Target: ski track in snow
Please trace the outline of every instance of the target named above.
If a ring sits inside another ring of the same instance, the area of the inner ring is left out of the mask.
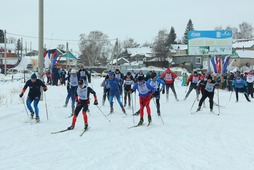
[[[23,84],[20,80],[14,82],[1,84],[1,87],[6,90],[0,92],[0,94],[5,94],[6,98],[0,108],[0,132],[1,136],[0,141],[0,169],[37,170],[87,169],[122,170],[138,170],[142,169],[155,170],[168,169],[201,170],[226,170],[253,169],[254,161],[254,136],[253,132],[254,126],[253,103],[246,102],[244,96],[240,94],[239,103],[234,103],[235,97],[233,93],[231,101],[229,101],[230,92],[220,91],[220,104],[226,107],[220,107],[220,116],[209,113],[209,106],[208,99],[206,99],[206,107],[200,112],[194,114],[190,114],[190,109],[195,98],[194,90],[190,95],[186,101],[181,100],[184,98],[186,87],[181,87],[177,81],[176,90],[177,94],[180,101],[175,101],[171,90],[169,94],[169,99],[167,102],[165,95],[161,95],[161,114],[165,124],[157,117],[156,108],[152,100],[150,104],[152,113],[152,123],[149,127],[145,126],[130,129],[126,129],[133,125],[132,108],[125,108],[128,116],[123,118],[124,115],[116,100],[114,103],[114,113],[107,117],[112,121],[108,122],[97,107],[93,105],[93,96],[91,96],[90,113],[88,113],[88,117],[90,129],[81,137],[79,137],[84,127],[82,112],[78,115],[76,126],[74,130],[52,135],[51,132],[66,129],[71,123],[72,118],[65,118],[71,114],[71,103],[69,102],[67,108],[62,107],[65,101],[66,93],[66,86],[49,86],[49,90],[46,92],[49,121],[46,116],[45,101],[41,101],[39,105],[41,122],[37,124],[27,116],[24,106],[18,95],[20,91],[16,91],[12,95],[8,95],[13,89],[18,87],[22,88]],[[102,96],[102,89],[99,85],[103,79],[93,79],[93,86],[98,96],[99,106],[106,115],[110,112],[108,100],[105,104],[105,106],[101,106]],[[138,109],[138,97],[136,97],[136,108],[133,109],[135,113]],[[144,120],[147,125],[147,115],[145,109]],[[139,120],[139,116],[134,116],[136,125]],[[198,101],[191,110],[193,111],[197,109]],[[214,106],[215,113],[218,113],[218,107]],[[216,94],[213,101],[217,102],[217,96]],[[24,96],[26,100],[28,90]]]

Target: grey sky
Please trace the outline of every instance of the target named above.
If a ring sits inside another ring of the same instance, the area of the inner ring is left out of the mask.
[[[135,41],[142,44],[146,41],[152,42],[159,30],[164,29],[170,30],[170,27],[173,26],[177,34],[177,38],[181,39],[185,30],[188,20],[191,19],[196,30],[211,30],[220,25],[224,27],[228,25],[236,27],[244,21],[248,22],[254,26],[253,8],[254,4],[254,0],[243,0],[239,1],[233,0],[194,0],[190,1],[186,0],[88,0],[44,0],[44,38],[71,40],[79,40],[80,33],[89,34],[91,31],[98,30],[108,35],[111,40],[117,38],[122,41],[128,38],[134,38]],[[38,37],[38,4],[39,0],[2,0],[0,14],[1,18],[0,29],[4,29],[9,33]],[[45,40],[44,42],[48,48],[53,48],[60,44],[65,44],[67,41]],[[38,40],[33,38],[22,37],[28,44],[32,41],[32,47],[37,48]],[[78,41],[70,41],[68,46],[76,51],[78,50]],[[7,35],[19,38],[19,36]]]

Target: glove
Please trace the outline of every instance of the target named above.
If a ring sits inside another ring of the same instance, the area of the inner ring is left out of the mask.
[[[162,92],[162,94],[165,94],[165,89],[163,89]]]
[[[96,99],[94,102],[94,105],[98,105],[98,101]]]
[[[80,103],[81,102],[76,95],[75,99],[77,103]]]
[[[43,90],[44,92],[47,91],[47,88],[44,88]]]
[[[129,93],[133,93],[132,89],[131,89],[127,92]]]
[[[189,86],[189,82],[187,82],[187,86]]]
[[[23,97],[23,93],[19,94],[19,97],[22,98]]]
[[[89,106],[90,102],[90,99],[86,100],[86,102]]]
[[[158,96],[159,92],[157,91],[153,93],[152,96],[153,97],[154,97]]]

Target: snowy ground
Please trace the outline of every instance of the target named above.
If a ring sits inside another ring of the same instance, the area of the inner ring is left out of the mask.
[[[247,103],[244,96],[240,95],[239,103],[235,103],[235,94],[229,102],[230,92],[219,91],[220,102],[223,107],[219,108],[222,115],[218,116],[209,113],[208,102],[202,112],[190,115],[190,109],[193,103],[195,96],[193,91],[187,100],[183,102],[186,88],[181,86],[178,80],[176,88],[180,101],[175,101],[170,91],[170,100],[166,103],[165,95],[161,96],[161,103],[162,117],[165,124],[156,115],[156,109],[152,100],[151,103],[153,124],[148,127],[144,126],[136,128],[128,129],[133,123],[132,109],[126,108],[128,116],[124,118],[118,103],[114,103],[115,113],[109,116],[110,122],[105,118],[96,106],[90,105],[89,123],[90,129],[81,137],[79,136],[84,126],[81,113],[78,117],[75,130],[53,135],[51,132],[67,128],[71,123],[71,118],[67,118],[70,114],[70,104],[67,109],[62,107],[66,96],[66,86],[49,86],[49,90],[44,95],[44,100],[39,103],[41,123],[36,124],[28,118],[24,105],[18,96],[24,84],[22,80],[12,81],[0,82],[1,89],[0,94],[0,145],[0,169],[7,170],[63,170],[67,169],[86,170],[139,170],[143,169],[152,170],[223,170],[251,170],[254,166],[254,135],[253,131],[254,125],[253,102]],[[109,102],[105,106],[101,106],[102,90],[100,86],[101,78],[94,78],[91,83],[98,96],[99,106],[106,115],[109,111]],[[46,104],[47,105],[49,121],[46,116]],[[138,98],[136,98],[136,110],[138,109]],[[197,101],[192,110],[197,110]],[[219,112],[218,107],[214,107],[215,112]],[[135,125],[139,119],[135,116]],[[216,102],[218,91],[214,98]]]

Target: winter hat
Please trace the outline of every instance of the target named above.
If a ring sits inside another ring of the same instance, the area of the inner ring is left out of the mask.
[[[37,79],[37,77],[35,73],[31,75],[31,79]]]
[[[80,85],[84,84],[83,83],[83,80],[79,80],[78,83]]]
[[[71,72],[72,74],[76,74],[76,70],[74,69],[72,69]]]
[[[209,75],[208,74],[207,79],[211,79],[212,81],[212,77],[213,76]]]
[[[138,79],[138,81],[143,81],[144,79],[144,77],[143,76],[139,76]]]
[[[114,73],[113,72],[109,72],[108,75],[108,76],[112,77],[110,76],[114,76]]]
[[[170,68],[167,68],[166,71],[169,72],[170,72]]]

